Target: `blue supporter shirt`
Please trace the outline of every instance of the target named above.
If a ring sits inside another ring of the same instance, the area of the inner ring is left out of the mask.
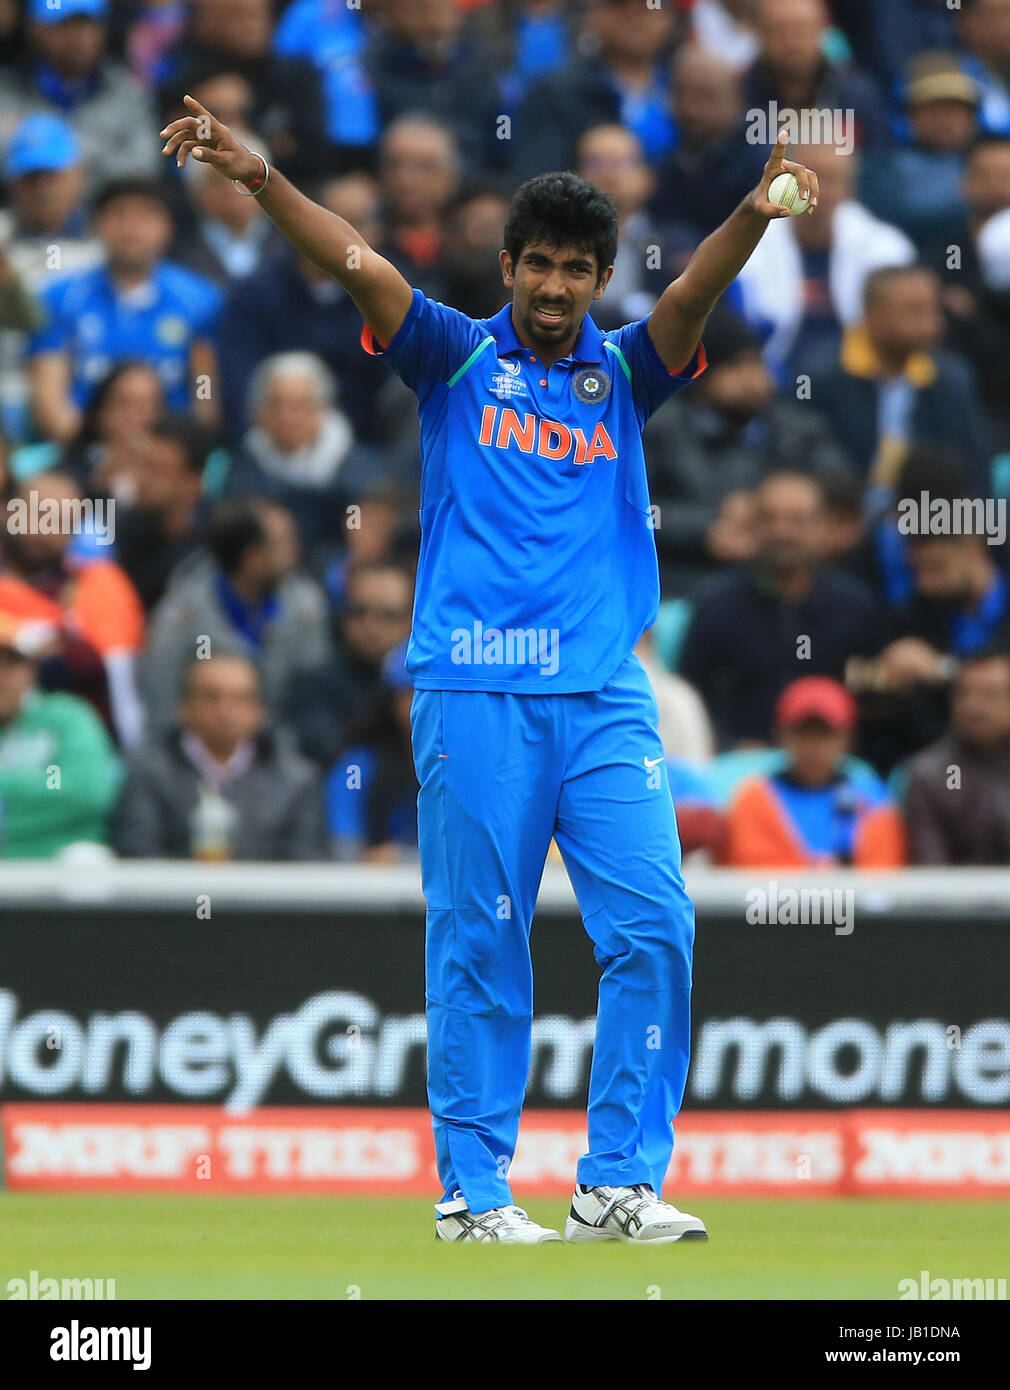
[[[679,374],[666,370],[642,320],[604,334],[587,314],[572,353],[548,368],[516,338],[509,304],[493,317],[476,321],[415,291],[411,308],[386,350],[381,352],[366,324],[361,338],[366,350],[382,355],[417,396],[421,431],[421,545],[408,668],[418,689],[576,693],[600,690],[655,620],[659,597],[658,565],[641,433],[651,413],[707,366],[702,346]]]
[[[125,295],[118,290],[105,266],[72,274],[54,282],[41,296],[47,322],[29,339],[29,356],[66,350],[70,359],[72,397],[79,408],[85,408],[98,382],[119,362],[128,359],[144,361],[158,371],[170,410],[186,411],[193,393],[189,356],[194,341],[215,339],[223,296],[213,282],[165,260],[156,266],[148,283],[135,293]]]

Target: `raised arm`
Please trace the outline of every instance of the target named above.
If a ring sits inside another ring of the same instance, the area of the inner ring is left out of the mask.
[[[768,189],[773,179],[782,172],[794,174],[802,192],[809,195],[809,212],[813,211],[819,195],[816,173],[783,157],[789,135],[780,133],[758,186],[743,200],[727,220],[700,243],[682,274],[666,288],[649,317],[649,333],[664,364],[673,372],[685,366],[694,355],[708,315],[750,257],[771,220],[792,215],[787,208],[768,202]]]
[[[373,250],[348,222],[318,205],[298,191],[276,168],[271,168],[266,183],[256,195],[264,211],[300,252],[339,281],[348,291],[381,344],[388,344],[403,321],[413,299],[410,285],[390,262]],[[183,99],[190,114],[169,124],[160,134],[166,141],[162,154],[175,155],[180,168],[189,156],[212,167],[223,176],[255,189],[264,174],[263,158],[250,151],[200,103],[188,95]]]

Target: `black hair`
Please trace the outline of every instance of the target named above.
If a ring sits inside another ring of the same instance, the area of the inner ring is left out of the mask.
[[[916,496],[925,490],[933,497],[951,501],[970,495],[968,460],[963,452],[951,446],[931,443],[916,442],[910,445],[898,476],[896,492],[900,496]]]
[[[569,171],[541,174],[522,184],[513,197],[506,222],[504,236],[505,249],[515,266],[527,242],[542,242],[556,248],[571,246],[592,252],[596,256],[598,280],[615,259],[618,239],[618,215],[612,199],[590,182]]]
[[[173,218],[173,212],[168,194],[161,184],[155,180],[140,176],[125,176],[112,179],[101,185],[92,201],[92,214],[99,215],[109,203],[120,197],[132,197],[143,198],[159,205],[169,217]]]
[[[939,281],[935,270],[925,263],[914,261],[906,264],[886,265],[872,270],[865,278],[862,294],[864,306],[868,306],[877,296],[882,288],[893,281],[914,276],[923,276],[938,285]]]
[[[259,503],[253,500],[222,503],[213,513],[208,527],[208,547],[215,561],[227,575],[232,575],[238,570],[246,553],[254,546],[262,545],[267,538]]]
[[[106,402],[113,389],[122,378],[133,371],[143,371],[159,380],[157,370],[147,361],[137,358],[124,358],[115,363],[96,386],[84,411],[78,433],[73,443],[75,448],[83,448],[97,441],[99,437],[99,419]]]

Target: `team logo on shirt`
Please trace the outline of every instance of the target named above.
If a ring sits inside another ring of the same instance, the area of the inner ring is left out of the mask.
[[[597,367],[583,369],[573,377],[572,388],[575,395],[582,403],[593,404],[603,401],[609,393],[611,384],[608,374],[604,371]]]
[[[503,370],[495,373],[491,376],[490,391],[501,401],[515,397],[525,397],[529,393],[525,382],[521,376],[521,364],[518,359],[507,359],[497,358],[498,364]]]
[[[179,347],[186,341],[188,330],[185,319],[177,315],[163,315],[158,320],[155,327],[155,333],[158,341],[166,347]]]

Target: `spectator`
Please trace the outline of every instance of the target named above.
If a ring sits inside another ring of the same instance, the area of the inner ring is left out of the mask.
[[[385,863],[417,859],[417,798],[419,789],[411,752],[410,719],[413,684],[404,662],[406,642],[393,649],[383,663],[379,697],[349,729],[346,742],[326,782],[326,796],[330,829],[338,859]]]
[[[40,656],[57,635],[43,623],[20,623],[0,612],[0,857],[7,859],[47,859],[80,842],[103,845],[108,843],[107,818],[117,791],[118,765],[110,740],[100,720],[86,703],[68,694],[43,693],[37,685]]]
[[[977,85],[959,68],[955,54],[925,53],[910,67],[905,97],[908,119],[908,139],[896,149],[883,150],[864,163],[861,182],[862,200],[875,215],[898,226],[914,240],[921,255],[927,261],[944,254],[958,234],[962,218],[962,185],[969,151],[977,135],[979,97]]]
[[[297,570],[299,545],[290,515],[276,504],[253,500],[221,504],[209,521],[207,555],[198,554],[176,574],[153,614],[143,669],[143,687],[151,724],[156,733],[170,726],[186,669],[195,656],[238,652],[254,661],[260,671],[264,702],[271,718],[279,713],[296,667],[324,662],[329,648],[325,600],[320,588]]]
[[[90,558],[84,563],[70,551],[71,543],[83,529],[89,517],[75,481],[65,474],[50,470],[21,481],[9,503],[0,582],[0,614],[16,622],[44,622],[61,634],[57,658],[43,666],[44,684],[87,697],[110,722],[123,746],[129,747],[137,742],[143,730],[143,712],[136,691],[134,665],[144,639],[144,612],[135,588],[121,567],[108,558]],[[112,537],[112,525],[105,511],[105,545]]]
[[[291,683],[284,718],[297,737],[301,751],[322,767],[332,766],[350,726],[363,718],[382,692],[382,664],[397,645],[406,639],[410,628],[413,583],[406,570],[390,560],[378,559],[355,566],[349,573],[343,605],[334,613],[333,647],[324,660],[313,664],[305,662]]]
[[[243,79],[252,97],[252,109],[243,125],[262,134],[287,174],[295,180],[319,176],[327,166],[325,107],[320,76],[313,64],[298,58],[273,54],[273,21],[271,0],[196,0],[191,7],[189,28],[166,62],[167,76],[162,88],[174,107],[184,93],[213,77],[234,74]],[[170,118],[183,113],[181,109],[171,111]]]
[[[758,546],[753,564],[702,581],[692,595],[694,608],[679,662],[679,673],[702,694],[721,746],[766,745],[771,738],[775,703],[782,690],[802,672],[840,679],[852,654],[877,652],[881,641],[876,602],[870,590],[856,579],[822,564],[823,501],[820,487],[811,476],[779,473],[765,478],[756,489],[755,529]]]
[[[348,506],[361,489],[380,474],[380,457],[355,442],[353,429],[346,415],[337,407],[335,382],[323,361],[308,353],[283,353],[266,359],[255,371],[250,387],[252,425],[235,454],[223,486],[224,497],[264,497],[277,502],[291,513],[302,544],[309,550],[338,542],[345,530]]]
[[[407,113],[424,112],[453,132],[465,172],[475,174],[503,171],[509,163],[509,141],[504,138],[499,116],[505,112],[500,74],[485,54],[462,35],[463,9],[453,0],[385,0],[380,21],[371,35],[362,59],[374,96],[382,133]]]
[[[684,680],[661,665],[655,650],[651,628],[640,639],[634,650],[649,677],[659,708],[659,734],[668,762],[697,765],[709,762],[714,754],[714,737],[704,704],[698,693]]]
[[[986,136],[976,142],[969,156],[963,186],[963,218],[946,245],[935,246],[931,262],[940,276],[949,347],[971,361],[977,371],[984,402],[988,409],[996,442],[1003,449],[1010,447],[1010,301],[1008,294],[1006,239],[1007,215],[1010,211],[1010,137]]]
[[[928,441],[962,450],[970,462],[974,486],[985,493],[990,446],[974,374],[968,363],[939,347],[944,329],[936,274],[919,265],[875,270],[865,281],[863,322],[848,328],[839,358],[833,360],[826,353],[808,362],[811,396],[830,421],[852,467],[861,476],[884,488],[893,486],[911,444]]]
[[[390,562],[405,569],[415,570],[419,546],[418,499],[416,491],[380,480],[358,494],[348,512],[341,545],[330,558],[324,572],[325,587],[334,607],[339,609],[345,601],[349,576],[356,568],[378,562]]]
[[[132,448],[132,492],[130,504],[117,509],[116,557],[136,587],[148,614],[160,601],[175,570],[199,550],[205,541],[206,519],[201,499],[202,480],[213,442],[207,431],[186,416],[163,416],[135,438]]]
[[[77,272],[97,265],[103,257],[102,247],[89,228],[84,203],[84,175],[80,142],[72,127],[62,116],[38,111],[25,117],[15,128],[8,143],[4,174],[10,198],[10,209],[0,215],[0,239],[7,247],[11,263],[33,292],[37,292],[57,274]]]
[[[253,274],[266,256],[277,249],[278,240],[272,223],[262,212],[255,199],[240,194],[229,181],[222,179],[211,167],[187,160],[182,177],[190,212],[183,234],[177,235],[171,254],[176,263],[225,289],[232,280]],[[265,142],[253,134],[242,134],[244,143],[269,157]]]
[[[853,113],[854,123],[853,137],[859,148],[880,147],[890,142],[886,109],[875,79],[849,61],[830,61],[825,52],[830,17],[824,0],[759,0],[756,13],[756,25],[760,46],[759,56],[744,76],[744,103],[747,110],[770,111],[774,102],[780,111],[804,112],[809,110]]]
[[[488,3],[469,6],[462,32],[463,38],[487,55],[493,69],[500,74],[506,101],[503,109],[512,113],[533,80],[562,66],[578,43],[581,14],[579,7],[565,4],[563,0],[509,0],[509,3]]]
[[[178,725],[132,755],[115,815],[115,846],[121,856],[180,859],[306,861],[327,858],[321,790],[316,772],[269,729],[255,665],[244,656],[229,654],[191,662],[186,671],[178,712]]]
[[[63,115],[69,120],[80,141],[89,188],[93,189],[110,178],[151,176],[158,168],[158,148],[153,106],[147,93],[123,65],[106,57],[108,0],[61,0],[57,6],[46,0],[27,0],[27,51],[22,61],[0,71],[0,131],[10,131],[22,117],[37,111]]]
[[[831,8],[844,27],[858,61],[875,73],[887,91],[900,76],[908,60],[925,50],[949,50],[955,46],[956,38],[953,7],[944,0],[888,0],[882,4],[875,0],[835,0]]]
[[[1007,80],[1010,69],[1010,0],[959,0],[956,30],[964,51],[963,63],[965,70],[980,86],[982,97],[980,117],[983,131],[1010,137],[1010,85]]]
[[[704,343],[709,367],[691,392],[654,415],[643,434],[652,500],[658,510],[655,531],[665,597],[684,595],[695,582],[724,565],[753,560],[756,544],[750,495],[763,476],[780,471],[822,473],[845,468],[845,457],[820,413],[808,405],[775,394],[774,381],[762,358],[758,338],[729,310],[719,305],[706,324]]]
[[[587,34],[596,51],[593,57],[578,56],[578,49],[563,67],[545,74],[530,85],[514,122],[513,172],[520,181],[543,172],[574,168],[578,138],[592,126],[620,123],[635,133],[650,163],[657,164],[674,144],[673,120],[668,105],[665,65],[673,35],[673,6],[643,7],[634,0],[592,0],[587,12]]]
[[[471,181],[458,189],[444,209],[440,264],[437,277],[442,285],[446,303],[476,319],[491,317],[508,302],[509,294],[502,281],[499,259],[503,241],[503,231],[511,196],[500,184],[489,181]]]
[[[997,562],[984,534],[930,534],[928,529],[922,534],[906,534],[906,553],[915,587],[912,599],[888,618],[888,640],[878,657],[866,663],[854,662],[848,674],[849,684],[863,693],[866,755],[883,771],[941,737],[949,719],[950,683],[958,662],[994,644],[1010,644],[1010,580]]]
[[[73,475],[85,492],[95,496],[121,496],[129,503],[133,481],[133,450],[137,438],[155,422],[164,411],[164,387],[156,370],[145,363],[127,359],[113,367],[98,384],[82,416],[79,430],[64,452],[62,466]]]
[[[950,730],[938,741],[914,757],[908,765],[905,813],[909,837],[911,863],[934,865],[1010,865],[1010,651],[992,647],[967,657],[961,664],[953,688]]]
[[[368,163],[379,134],[379,117],[375,93],[363,66],[363,54],[367,39],[367,30],[360,10],[347,3],[333,3],[329,0],[294,0],[281,14],[273,39],[273,51],[278,57],[308,61],[317,69],[323,86],[330,169]]]
[[[900,816],[884,784],[873,773],[848,771],[845,764],[856,722],[855,705],[847,691],[836,682],[820,677],[800,678],[784,690],[776,706],[776,737],[788,756],[785,768],[771,776],[746,780],[737,791],[729,808],[723,863],[736,868],[799,869],[809,867],[846,866],[881,869],[898,867],[906,863],[904,832]]]
[[[680,48],[672,64],[672,108],[675,121],[675,144],[659,166],[652,208],[659,220],[687,227],[697,242],[725,220],[759,181],[768,152],[767,146],[748,140],[745,128],[742,88],[739,72],[722,55],[692,45]]]
[[[64,442],[76,436],[92,392],[111,366],[126,358],[149,362],[159,372],[170,409],[183,411],[189,408],[206,423],[215,423],[218,403],[212,393],[198,390],[201,382],[211,384],[216,376],[215,340],[220,309],[220,292],[209,282],[163,258],[172,234],[172,218],[160,189],[151,182],[124,179],[105,186],[95,203],[95,225],[108,257],[104,265],[61,278],[42,296],[49,320],[30,342],[29,357],[37,423],[42,433]]]
[[[674,805],[682,854],[686,860],[708,863],[719,853],[725,836],[725,820],[703,770],[693,763],[677,757],[667,757],[666,768]]]
[[[801,162],[808,158],[817,171],[820,189],[816,216],[801,216],[769,228],[736,283],[744,316],[766,339],[766,355],[772,370],[791,388],[797,375],[809,372],[811,360],[837,353],[845,329],[862,318],[864,285],[868,276],[878,268],[910,264],[917,258],[913,241],[897,228],[874,217],[856,198],[859,157],[834,144],[789,149],[789,157]]]
[[[249,383],[259,362],[277,353],[308,350],[324,361],[338,382],[341,396],[358,437],[374,444],[383,436],[384,412],[378,405],[388,375],[378,361],[360,349],[361,314],[345,290],[332,277],[287,247],[265,260],[255,275],[233,283],[225,303],[221,327],[221,367],[225,422],[238,441],[250,425],[247,413]],[[375,181],[367,176],[349,175],[328,181],[319,192],[321,205],[354,225],[369,245],[376,245],[381,237]]]
[[[458,183],[460,170],[456,142],[450,130],[428,116],[406,114],[390,125],[384,134],[379,148],[379,174],[383,213],[382,236],[379,250],[396,264],[406,279],[432,296],[440,289],[437,273],[442,246],[442,218]]]
[[[647,207],[657,179],[644,158],[640,144],[632,132],[619,125],[591,127],[580,137],[577,147],[577,172],[613,198],[619,216],[619,237],[614,269],[604,298],[593,307],[593,320],[605,331],[645,317],[692,251],[682,231],[676,244],[667,230],[656,225]]]

